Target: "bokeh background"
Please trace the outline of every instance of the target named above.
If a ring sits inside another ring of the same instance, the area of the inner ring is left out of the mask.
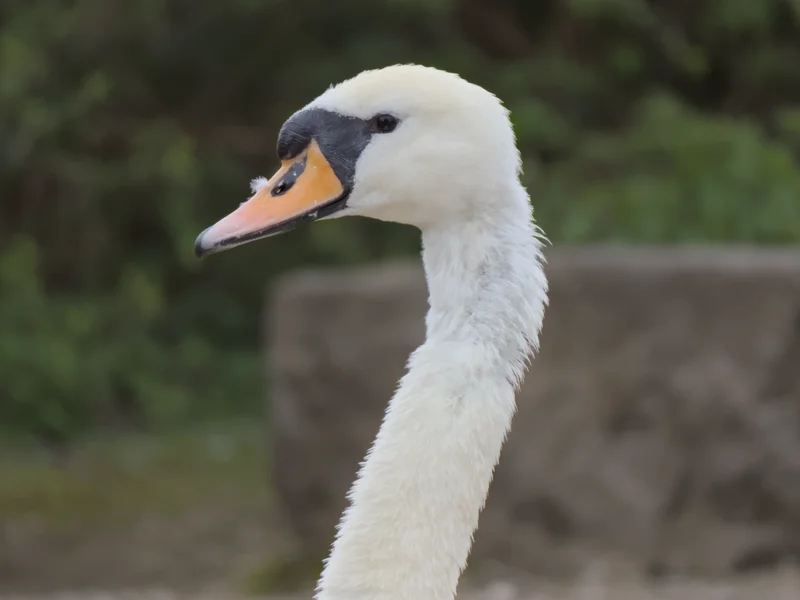
[[[538,221],[554,245],[607,243],[641,245],[729,244],[782,247],[800,242],[800,4],[795,0],[312,0],[234,0],[204,3],[182,0],[3,0],[0,11],[0,592],[61,593],[71,590],[163,587],[182,591],[220,585],[263,592],[305,585],[318,559],[299,558],[271,480],[271,380],[265,365],[265,301],[278,278],[300,267],[338,268],[418,256],[419,234],[409,228],[354,219],[325,222],[200,263],[192,253],[196,234],[247,197],[249,179],[275,171],[275,136],[283,120],[331,84],[369,68],[413,61],[455,71],[498,94],[511,109]]]

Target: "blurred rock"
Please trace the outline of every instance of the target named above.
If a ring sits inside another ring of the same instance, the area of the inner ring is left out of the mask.
[[[547,252],[551,290],[540,353],[532,365],[519,397],[519,412],[500,463],[471,558],[472,571],[495,565],[553,576],[575,576],[600,556],[625,562],[650,575],[727,573],[762,568],[800,557],[800,252],[743,249],[671,249],[557,248]],[[290,276],[276,286],[269,312],[269,367],[274,478],[281,503],[307,554],[325,554],[356,469],[375,433],[410,351],[423,340],[426,288],[420,265],[400,264],[355,271],[309,272]]]

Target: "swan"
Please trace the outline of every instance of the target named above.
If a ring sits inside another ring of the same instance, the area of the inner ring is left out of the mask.
[[[194,248],[199,257],[291,230],[303,222],[354,215],[416,226],[422,233],[422,256],[429,294],[425,341],[409,357],[406,371],[388,405],[379,432],[360,467],[316,588],[316,600],[453,600],[499,457],[516,408],[516,393],[528,362],[536,351],[548,296],[542,251],[544,239],[533,218],[529,195],[519,180],[521,162],[508,112],[493,94],[455,74],[420,65],[397,65],[363,72],[328,89],[286,121],[278,134],[277,153],[281,166],[272,178],[253,180],[251,198],[199,235]]]

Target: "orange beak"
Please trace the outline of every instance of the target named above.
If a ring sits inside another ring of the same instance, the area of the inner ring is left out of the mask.
[[[269,181],[248,200],[231,213],[201,233],[195,243],[195,252],[198,257],[228,249],[248,242],[291,230],[302,222],[319,218],[321,209],[329,208],[344,196],[344,188],[316,142],[312,140],[305,151],[293,159],[282,162],[282,166]]]

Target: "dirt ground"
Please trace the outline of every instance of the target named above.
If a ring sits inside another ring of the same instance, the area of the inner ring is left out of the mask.
[[[688,581],[649,585],[640,582],[624,581],[586,580],[572,585],[525,584],[515,585],[504,582],[495,583],[480,590],[465,591],[458,595],[458,600],[757,600],[797,600],[800,596],[800,576],[797,571],[721,582],[696,582]],[[220,589],[190,594],[183,594],[165,589],[144,589],[113,592],[93,591],[73,592],[65,591],[40,595],[0,595],[0,600],[310,600],[311,594],[261,596],[249,596],[237,595]]]

